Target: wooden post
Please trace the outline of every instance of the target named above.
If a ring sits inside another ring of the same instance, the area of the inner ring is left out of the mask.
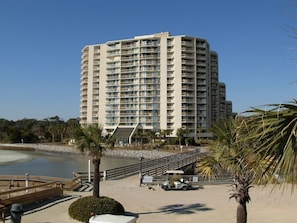
[[[0,204],[0,207],[2,211],[1,215],[1,219],[3,223],[5,223],[5,215],[6,209],[5,205]]]

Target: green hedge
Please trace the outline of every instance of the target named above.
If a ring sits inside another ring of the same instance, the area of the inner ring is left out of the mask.
[[[116,214],[121,215],[125,213],[124,207],[118,202],[115,200],[111,198],[107,197],[102,197],[98,198],[91,196],[87,196],[89,197],[84,197],[79,199],[74,202],[69,206],[68,213],[70,217],[81,222],[88,222],[88,221],[91,216],[91,214],[97,215],[106,214]]]

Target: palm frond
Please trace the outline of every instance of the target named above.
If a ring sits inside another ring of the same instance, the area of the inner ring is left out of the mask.
[[[106,140],[103,135],[102,132],[103,131],[101,127],[90,125],[87,126],[83,128],[82,128],[80,132],[77,136],[76,145],[81,152],[88,152],[88,154],[94,158],[99,159],[100,159],[105,149],[105,144]]]
[[[206,178],[209,179],[214,179],[218,175],[221,173],[221,165],[219,161],[213,156],[209,155],[210,156],[206,156],[198,160],[196,168],[197,168],[198,172]]]
[[[249,135],[249,140],[255,140],[254,149],[262,161],[268,157],[272,158],[269,166],[268,164],[266,171],[273,171],[273,175],[281,173],[285,176],[292,176],[292,171],[295,171],[297,155],[297,145],[296,141],[297,131],[297,107],[296,100],[293,100],[293,102],[279,105],[275,104],[270,105],[271,109],[267,111],[267,110],[256,109],[249,111],[253,114],[249,118],[249,123],[252,130],[253,128],[253,134]]]

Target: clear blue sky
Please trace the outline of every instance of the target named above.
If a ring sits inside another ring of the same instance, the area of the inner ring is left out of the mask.
[[[57,115],[66,121],[70,118],[79,117],[80,93],[80,64],[81,50],[85,45],[101,43],[112,40],[131,38],[137,35],[143,35],[167,31],[174,35],[188,35],[207,39],[212,49],[219,54],[219,79],[227,85],[227,99],[233,101],[233,111],[240,113],[253,106],[258,106],[271,103],[282,103],[290,101],[296,97],[297,81],[296,71],[297,66],[296,53],[297,40],[292,37],[292,33],[289,27],[296,27],[297,15],[297,4],[292,0],[152,0],[148,1],[136,0],[33,0],[1,0],[0,5],[0,118],[15,120],[26,118],[41,119]]]

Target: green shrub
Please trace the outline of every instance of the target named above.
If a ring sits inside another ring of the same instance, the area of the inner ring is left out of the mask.
[[[124,214],[125,212],[124,208],[120,203],[113,199],[108,197],[102,197],[98,198],[91,196],[87,196],[89,197],[84,197],[79,199],[75,201],[69,206],[68,213],[70,217],[81,222],[88,222],[88,221],[91,216],[91,212],[95,215],[108,214]]]

